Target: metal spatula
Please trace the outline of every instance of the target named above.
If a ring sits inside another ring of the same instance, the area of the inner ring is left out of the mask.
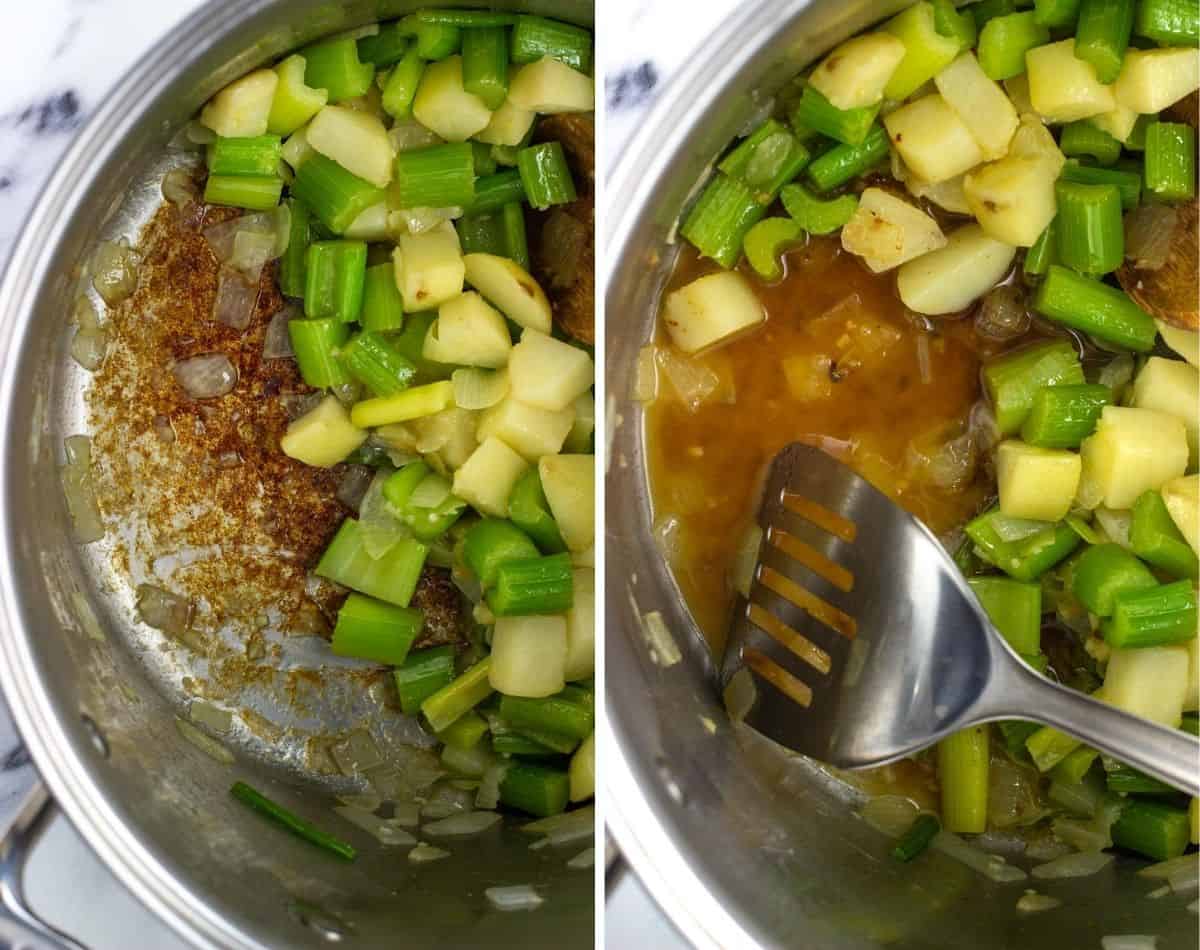
[[[1027,666],[994,628],[951,558],[923,525],[847,467],[818,449],[794,443],[775,456],[760,513],[763,538],[748,600],[740,600],[722,671],[724,685],[742,668],[752,673],[756,689],[744,721],[770,738],[798,752],[844,769],[876,766],[904,757],[963,727],[996,719],[1028,719],[1051,725],[1190,794],[1200,796],[1200,741],[1183,732],[1154,724],[1056,684]]]

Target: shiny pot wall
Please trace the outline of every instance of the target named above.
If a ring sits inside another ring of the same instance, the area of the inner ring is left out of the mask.
[[[181,697],[162,688],[165,649],[134,622],[128,579],[73,543],[57,472],[64,437],[84,430],[87,414],[80,396],[88,378],[67,357],[68,323],[82,264],[100,239],[136,235],[158,200],[165,144],[207,97],[238,75],[316,36],[411,11],[419,0],[320,2],[316,0],[215,0],[177,27],[117,86],[62,160],[17,244],[0,290],[0,428],[3,531],[0,535],[0,679],[20,729],[53,796],[92,847],[135,894],[197,945],[228,947],[400,946],[591,946],[594,890],[590,873],[564,870],[567,853],[529,850],[531,837],[509,827],[448,845],[453,857],[420,868],[407,862],[405,850],[382,848],[333,816],[329,791],[270,748],[239,748],[236,766],[220,765],[180,738],[174,723]],[[235,776],[263,785],[302,815],[339,830],[361,847],[359,860],[349,865],[291,837],[232,800],[228,789]],[[492,885],[535,883],[548,899],[535,914],[489,912],[482,890]],[[591,24],[591,0],[520,0],[496,5]],[[329,702],[321,712],[335,719],[339,711]]]
[[[1121,861],[1097,875],[1072,881],[998,885],[936,852],[909,866],[888,860],[884,839],[853,814],[854,794],[803,760],[787,758],[750,732],[731,728],[712,684],[713,662],[651,535],[642,409],[631,397],[637,350],[652,337],[656,305],[675,256],[672,230],[698,179],[731,138],[765,115],[773,90],[834,44],[907,4],[864,0],[758,0],[742,4],[689,61],[648,115],[609,181],[607,230],[607,393],[611,439],[606,490],[606,721],[601,762],[609,825],[628,862],[680,930],[699,947],[799,946],[845,950],[882,946],[981,950],[1098,947],[1102,934],[1158,933],[1160,948],[1195,948],[1197,919],[1183,908],[1190,898],[1145,899],[1152,883],[1131,873],[1137,864]],[[1022,917],[1014,908],[1026,885],[1062,898],[1062,908]],[[647,638],[640,616],[659,610],[673,635],[678,653]]]

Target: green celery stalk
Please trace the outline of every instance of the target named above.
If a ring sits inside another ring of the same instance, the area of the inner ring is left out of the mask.
[[[306,281],[305,263],[310,237],[310,217],[307,209],[300,201],[290,197],[284,200],[290,212],[288,245],[280,259],[279,284],[281,293],[291,298],[303,298]]]
[[[519,64],[531,63],[548,56],[558,60],[578,71],[587,73],[591,70],[592,52],[592,36],[588,30],[558,21],[535,16],[519,16],[512,31],[511,42],[511,62]]]
[[[365,268],[363,298],[360,320],[365,331],[380,332],[399,330],[404,325],[404,314],[402,298],[396,283],[393,263],[385,262]],[[405,359],[411,367],[413,361]]]
[[[826,192],[865,173],[887,158],[890,148],[890,143],[883,125],[875,124],[860,145],[840,144],[813,159],[804,172],[819,192]]]
[[[1041,621],[1041,585],[1034,583],[1027,583],[1001,577],[979,577],[969,579],[968,583],[996,628],[1015,651],[1024,654],[1039,654],[1041,647],[1040,641]]]
[[[329,102],[334,103],[364,95],[368,92],[374,79],[375,65],[361,62],[356,41],[348,36],[313,44],[300,51],[306,62],[304,81],[306,85],[315,89],[326,89],[329,94]]]
[[[770,205],[784,185],[800,173],[810,158],[809,151],[786,126],[774,119],[768,119],[737,145],[717,166],[720,171],[750,188],[761,204]]]
[[[346,518],[323,554],[316,568],[317,574],[357,591],[398,606],[407,607],[414,591],[427,555],[427,547],[414,539],[406,538],[399,541],[394,547],[379,558],[372,558],[363,545],[359,523],[354,519]]]
[[[208,165],[210,174],[242,176],[276,176],[281,158],[281,138],[276,135],[261,135],[263,136],[234,138],[220,137],[208,148]]]
[[[490,588],[495,582],[498,569],[505,562],[539,557],[539,552],[532,539],[509,521],[485,517],[471,527],[465,535],[463,543],[463,559],[485,589]]]
[[[1182,643],[1195,638],[1197,629],[1197,593],[1188,579],[1141,589],[1125,589],[1114,594],[1112,616],[1101,625],[1104,638],[1111,646],[1119,648],[1140,648]]]
[[[1151,489],[1138,498],[1133,507],[1130,534],[1130,544],[1137,556],[1153,566],[1176,577],[1196,580],[1200,573],[1200,560],[1190,546],[1171,517],[1159,492]]]
[[[696,247],[703,256],[711,258],[723,267],[730,268],[736,264],[741,253],[745,235],[765,214],[765,208],[757,199],[754,192],[744,184],[719,172],[707,185],[684,219],[680,231],[681,235]]]
[[[1112,840],[1117,846],[1137,852],[1156,861],[1163,861],[1182,855],[1186,849],[1189,839],[1189,822],[1187,811],[1161,802],[1131,799],[1127,803],[1112,828]]]
[[[261,211],[271,209],[278,206],[284,182],[276,175],[224,175],[210,174],[206,182],[204,194],[204,201],[209,204],[229,206]]]
[[[523,734],[549,733],[580,741],[592,733],[595,724],[593,710],[579,700],[578,695],[565,692],[543,698],[528,698],[503,695],[500,701],[499,713],[502,719]]]
[[[551,141],[523,148],[518,154],[518,172],[530,205],[537,210],[545,210],[554,205],[571,203],[578,196],[560,141]]]
[[[844,226],[857,210],[858,200],[856,196],[849,194],[826,200],[819,199],[801,184],[789,184],[781,190],[780,197],[787,213],[808,233],[823,235],[830,234]]]
[[[389,199],[394,206],[400,208],[470,206],[475,197],[474,151],[470,142],[456,142],[403,151],[396,156],[394,177],[389,192]]]
[[[1109,543],[1088,546],[1074,562],[1072,592],[1090,612],[1104,618],[1112,615],[1117,595],[1125,591],[1138,591],[1157,587],[1158,583],[1151,571],[1136,557],[1117,544]]]
[[[893,848],[891,852],[892,857],[901,862],[906,863],[911,861],[924,852],[941,829],[941,824],[937,817],[931,814],[926,813],[918,816]]]
[[[349,338],[349,325],[331,317],[311,319],[294,319],[288,322],[289,337],[298,367],[302,377],[309,386],[320,389],[350,382],[350,378],[337,357],[338,348]]]
[[[982,372],[984,385],[994,411],[999,432],[1003,436],[1013,435],[1019,431],[1031,409],[1035,393],[1044,386],[1084,384],[1085,380],[1083,370],[1074,347],[1067,341],[1058,341],[1034,344],[1008,353],[985,364]]]
[[[356,335],[340,350],[339,358],[350,375],[361,382],[374,394],[380,396],[391,395],[407,388],[416,376],[416,367],[408,360],[381,334],[365,331]]]
[[[425,699],[421,705],[421,711],[436,732],[442,732],[461,716],[468,712],[489,696],[493,691],[489,681],[490,657],[485,657],[450,683]]]
[[[344,323],[351,323],[357,320],[362,307],[367,253],[366,243],[346,240],[316,242],[309,245],[306,261],[305,312],[308,317],[334,317]]]
[[[563,812],[566,808],[569,796],[569,780],[566,772],[535,764],[514,762],[506,770],[500,784],[500,799],[503,804],[539,817],[546,817]]]
[[[381,602],[352,592],[339,611],[331,646],[336,655],[370,660],[394,666],[403,664],[413,643],[423,627],[424,619],[420,611]]]
[[[555,521],[549,510],[549,505],[543,490],[537,468],[531,467],[516,482],[509,499],[509,516],[514,525],[532,539],[544,554],[557,554],[567,550]]]
[[[566,613],[573,604],[573,587],[571,558],[568,552],[527,559],[507,560],[497,566],[494,584],[487,594],[488,605],[496,616],[510,616]]]
[[[394,678],[402,710],[405,715],[414,716],[420,711],[421,704],[428,698],[452,682],[455,668],[454,651],[453,646],[439,646],[410,652],[404,664],[394,669]]]
[[[1077,19],[1074,51],[1076,57],[1092,65],[1100,82],[1106,84],[1114,83],[1121,70],[1125,52],[1129,42],[1134,20],[1135,0],[1082,0]]]
[[[989,767],[988,734],[985,726],[974,726],[948,736],[938,743],[938,771],[941,787],[941,807],[942,819],[947,830],[956,833],[981,833],[986,829]]]
[[[1077,274],[1059,265],[1051,265],[1034,298],[1034,308],[1042,315],[1114,346],[1139,352],[1147,352],[1153,348],[1158,334],[1153,319],[1122,291],[1092,278]]]
[[[1045,386],[1035,392],[1029,414],[1022,424],[1021,437],[1026,443],[1046,448],[1078,448],[1082,441],[1094,431],[1103,407],[1113,403],[1112,392],[1108,387],[1094,384]]]
[[[490,110],[498,110],[508,96],[509,44],[508,31],[503,27],[479,27],[464,31],[462,42],[462,58],[463,86],[465,91],[479,97]]]
[[[871,129],[879,109],[879,105],[846,110],[835,108],[817,89],[810,85],[805,87],[794,113],[795,121],[823,135],[848,145],[857,146],[863,143]]]

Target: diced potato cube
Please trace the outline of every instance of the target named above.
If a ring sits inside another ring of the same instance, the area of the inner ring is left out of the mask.
[[[1116,102],[1136,113],[1155,114],[1168,107],[1200,87],[1200,51],[1194,47],[1180,47],[1147,50],[1129,49],[1125,54],[1120,75],[1112,87]]]
[[[518,325],[549,334],[552,324],[552,314],[549,302],[538,282],[523,268],[511,259],[487,253],[472,253],[464,257],[466,280],[490,302]]]
[[[1029,90],[1029,81],[1027,73],[1021,73],[1020,75],[1003,80],[1003,87],[1019,116],[1028,114],[1041,119],[1037,115],[1032,103]]]
[[[1155,410],[1113,406],[1105,406],[1094,434],[1085,439],[1081,446],[1083,465],[1078,500],[1083,507],[1094,508],[1101,505],[1111,509],[1128,509],[1145,490],[1162,488],[1166,483],[1182,475],[1186,469],[1188,457],[1187,435],[1184,424],[1173,416]]]
[[[838,109],[847,110],[875,105],[883,100],[883,90],[906,53],[906,47],[900,39],[890,33],[867,33],[853,38],[835,48],[810,74],[809,83]]]
[[[1007,440],[998,445],[996,461],[1000,511],[1009,517],[1045,521],[1058,521],[1068,513],[1076,496],[1082,468],[1080,456],[1073,451],[1048,449],[1032,446],[1018,440]]]
[[[520,616],[497,618],[492,635],[489,681],[493,689],[505,695],[534,698],[543,698],[559,692],[566,686],[564,674],[567,655],[567,622],[563,616]]]
[[[426,65],[413,104],[413,115],[421,124],[449,142],[465,141],[486,128],[490,121],[492,113],[478,96],[467,92],[463,86],[461,56],[456,55]]]
[[[1055,183],[1058,176],[1051,163],[1044,159],[1011,155],[968,173],[964,181],[964,192],[969,206],[985,232],[995,239],[1016,246],[1031,247],[1056,214]]]
[[[888,114],[883,120],[891,142],[906,164],[919,178],[932,183],[947,180],[972,168],[984,159],[983,152],[967,126],[941,96],[935,93],[916,100]]]
[[[788,390],[794,399],[802,403],[815,402],[831,398],[833,391],[833,383],[830,374],[833,362],[829,356],[821,353],[805,354],[789,354],[782,359],[781,364],[785,377]]]
[[[1059,175],[1066,162],[1066,158],[1060,149],[1051,132],[1035,115],[1023,115],[1009,145],[1009,156],[1042,159],[1050,165],[1054,175]]]
[[[481,440],[493,436],[499,439],[530,461],[536,461],[542,457],[560,451],[574,421],[574,412],[572,408],[556,411],[551,411],[526,405],[510,395],[494,406],[484,411],[479,422],[477,434]]]
[[[329,468],[340,463],[366,440],[369,432],[355,426],[351,421],[349,414],[336,397],[329,395],[308,412],[291,422],[280,442],[280,446],[284,454],[315,467]]]
[[[1093,116],[1088,121],[1120,142],[1125,143],[1132,132],[1138,117],[1137,113],[1118,103],[1114,109],[1108,112]]]
[[[736,271],[724,271],[699,278],[667,295],[664,310],[664,321],[673,343],[685,353],[694,353],[763,322],[766,318],[765,310],[746,279]]]
[[[509,364],[509,378],[513,396],[529,405],[555,411],[565,409],[593,386],[594,366],[591,357],[582,349],[535,330],[526,329],[511,354]]]
[[[1000,85],[988,77],[983,71],[973,53],[966,51],[934,78],[934,82],[943,99],[966,126],[982,150],[984,159],[990,160],[1002,157],[1007,153],[1009,143],[1018,125],[1017,111]]]
[[[901,299],[907,307],[921,314],[937,315],[960,312],[989,290],[1007,273],[1016,252],[1015,247],[989,237],[977,223],[961,227],[949,235],[946,245],[902,265],[897,274],[897,288]]]
[[[519,108],[507,98],[499,109],[493,113],[487,126],[474,136],[476,140],[488,144],[512,147],[519,145],[523,142],[536,117],[536,113]]]
[[[350,172],[378,187],[384,187],[392,180],[393,154],[386,128],[375,115],[342,106],[333,105],[324,107],[307,126],[306,135],[308,143],[315,151],[331,159]]]
[[[539,61],[523,66],[515,72],[510,81],[508,99],[515,108],[544,115],[549,114],[584,112],[593,110],[595,102],[594,82],[592,78],[550,57],[545,57]]]
[[[231,83],[216,94],[203,108],[200,115],[200,122],[222,137],[252,137],[266,134],[272,104],[278,81],[278,75],[271,69],[263,68],[252,72]]]
[[[538,464],[539,475],[550,509],[568,549],[573,552],[584,551],[592,546],[594,539],[594,509],[595,457],[591,455],[552,455],[541,458]]]
[[[1185,477],[1175,478],[1163,484],[1160,490],[1165,504],[1172,519],[1194,551],[1200,554],[1200,475],[1190,475]]]
[[[1104,700],[1117,708],[1172,728],[1179,726],[1188,689],[1189,657],[1186,647],[1174,645],[1137,648],[1118,648],[1111,651],[1102,691]]]
[[[485,439],[453,475],[453,494],[467,502],[483,514],[501,518],[508,518],[508,501],[516,481],[529,467],[528,463],[514,450],[496,437],[490,437]]]
[[[594,570],[585,568],[573,570],[573,606],[567,613],[567,656],[565,668],[565,677],[569,682],[587,678],[594,672],[595,654],[594,615],[595,596],[594,591]]]
[[[928,183],[915,176],[911,176],[905,183],[907,189],[914,197],[926,199],[944,209],[953,213],[966,215],[971,213],[964,191],[964,174],[936,183]]]
[[[423,357],[430,361],[458,365],[497,368],[507,365],[512,346],[508,328],[503,316],[474,292],[465,292],[440,305],[437,319],[431,324],[424,340]]]
[[[465,267],[456,230],[451,222],[447,221],[430,230],[419,234],[404,234],[399,236],[393,258],[396,281],[401,294],[405,311],[412,312],[433,309],[462,293],[465,276]]]
[[[1194,366],[1200,366],[1200,331],[1182,329],[1160,320],[1155,320],[1156,326],[1162,339],[1171,350],[1181,356],[1190,364]]]
[[[846,251],[859,255],[874,273],[885,271],[945,245],[946,239],[935,220],[914,206],[879,188],[868,188],[862,192],[857,210],[841,231],[842,246]]]
[[[1188,679],[1183,708],[1185,712],[1191,712],[1200,711],[1200,638],[1193,638],[1184,645],[1188,652]]]
[[[1099,81],[1092,65],[1074,55],[1074,37],[1031,49],[1025,54],[1031,101],[1036,113],[1050,123],[1065,123],[1112,111],[1116,104],[1112,89]]]
[[[1133,405],[1139,408],[1152,409],[1168,413],[1182,420],[1187,431],[1189,450],[1189,468],[1196,468],[1200,440],[1200,370],[1186,362],[1151,356],[1135,379],[1133,390]]]
[[[292,134],[282,143],[281,152],[282,159],[290,166],[293,171],[297,171],[308,157],[316,152],[307,141],[307,127],[301,127]]]

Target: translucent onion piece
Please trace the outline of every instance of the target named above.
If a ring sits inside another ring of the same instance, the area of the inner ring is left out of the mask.
[[[475,805],[477,809],[495,809],[499,803],[500,784],[508,767],[505,762],[499,762],[488,767],[485,771],[476,794]]]
[[[66,462],[61,471],[60,476],[69,511],[78,539],[83,543],[89,543],[104,537],[104,528],[94,489],[91,472],[91,452],[90,439],[85,436],[71,436],[64,441]]]
[[[972,441],[978,452],[987,453],[999,440],[999,434],[994,415],[986,401],[980,401],[973,406],[969,414],[968,427]]]
[[[409,498],[409,504],[416,508],[435,508],[443,503],[450,496],[451,486],[446,479],[436,474],[429,474],[415,488]]]
[[[682,660],[682,655],[661,613],[656,610],[641,615],[643,633],[653,662],[663,667],[670,667]]]
[[[1200,886],[1200,866],[1194,862],[1190,867],[1182,868],[1168,875],[1168,882],[1172,891],[1176,894],[1182,894],[1194,891]]]
[[[1024,291],[1014,284],[997,286],[985,295],[975,318],[974,325],[976,332],[985,338],[1002,342],[1014,339],[1027,332],[1031,324],[1031,318],[1026,306]]]
[[[359,729],[348,734],[345,738],[331,745],[330,753],[341,772],[348,776],[360,775],[382,764],[383,759],[379,749],[372,737],[365,730]]]
[[[720,378],[709,368],[693,360],[684,357],[670,349],[665,348],[657,350],[657,364],[661,368],[680,398],[693,412],[716,392],[720,385]]]
[[[184,131],[188,140],[197,145],[208,145],[214,143],[218,137],[216,133],[201,123],[197,120],[192,120],[184,127]]]
[[[394,803],[392,821],[397,824],[403,827],[414,828],[419,825],[419,806],[414,802]]]
[[[190,627],[194,613],[194,605],[188,600],[154,585],[142,584],[137,587],[135,609],[140,620],[148,625],[176,638],[182,637]]]
[[[1033,867],[1030,872],[1035,879],[1045,880],[1084,877],[1099,873],[1116,859],[1112,854],[1092,851],[1068,855]]]
[[[451,816],[426,825],[421,829],[424,834],[434,837],[475,835],[487,830],[500,821],[500,815],[492,811],[475,811]]]
[[[763,533],[757,522],[752,522],[744,532],[735,555],[731,572],[733,588],[742,596],[749,598]]]
[[[682,527],[680,520],[675,515],[661,515],[654,523],[652,527],[652,533],[655,543],[663,557],[669,565],[675,566],[678,562],[680,554],[680,538]]]
[[[180,386],[194,399],[215,398],[231,392],[236,386],[239,373],[225,354],[205,354],[180,361],[174,364],[172,372]]]
[[[593,867],[595,862],[595,847],[590,847],[585,849],[567,861],[566,866],[572,869],[588,869]]]
[[[268,233],[263,233],[241,230],[234,236],[233,251],[229,262],[230,266],[238,271],[249,281],[257,282],[263,268],[267,262],[274,259],[275,235]]]
[[[1119,401],[1125,387],[1132,381],[1135,368],[1133,356],[1128,353],[1123,353],[1116,356],[1105,365],[1100,371],[1097,378],[1098,383],[1109,387],[1113,391],[1114,401]]]
[[[357,512],[361,502],[375,474],[371,468],[360,465],[348,465],[339,483],[336,493],[337,499],[348,508]]]
[[[1008,542],[1015,542],[1027,539],[1039,533],[1048,527],[1050,523],[1037,520],[999,516],[992,519],[997,536],[1002,540]]]
[[[234,762],[234,755],[222,743],[203,732],[191,723],[176,716],[175,723],[177,730],[183,738],[206,755],[218,762],[228,765]]]
[[[756,700],[756,687],[752,676],[747,669],[740,669],[730,679],[723,690],[722,699],[726,710],[732,721],[741,722]]]
[[[290,359],[295,357],[291,344],[288,326],[291,320],[297,318],[299,314],[296,308],[289,304],[285,306],[271,317],[264,335],[263,352],[263,360]]]
[[[408,855],[408,860],[414,864],[421,864],[445,858],[450,856],[450,852],[425,843],[420,843],[410,851]]]
[[[182,207],[194,202],[198,194],[195,182],[191,174],[187,169],[177,168],[167,172],[163,179],[161,187],[163,197],[169,202],[178,207]]]
[[[510,392],[507,369],[491,370],[476,368],[462,368],[454,371],[452,377],[455,404],[461,409],[470,410],[484,410],[498,403]]]
[[[110,305],[116,305],[130,296],[137,287],[137,268],[139,260],[136,254],[123,238],[120,242],[105,241],[100,243],[91,260],[91,269],[93,285],[104,301]]]
[[[1097,508],[1094,512],[1095,521],[1104,532],[1109,540],[1128,550],[1132,550],[1130,539],[1132,512],[1122,510],[1118,511],[1105,508]]]
[[[359,505],[359,525],[364,548],[372,558],[380,558],[402,540],[411,535],[411,531],[396,515],[383,496],[382,486],[389,476],[388,472],[380,471],[375,476],[365,493]]]
[[[989,770],[988,807],[988,826],[1001,830],[1031,824],[1045,816],[1046,811],[1039,801],[1038,786],[1039,778],[1036,771],[1024,767],[1005,758],[998,757],[991,762]]]
[[[362,386],[357,382],[349,382],[336,384],[331,387],[331,392],[344,406],[348,407],[359,401],[362,397]]]
[[[952,833],[942,830],[935,837],[932,843],[933,847],[978,872],[999,883],[1006,883],[1026,880],[1028,876],[1024,870],[1008,864],[1002,857],[981,851]]]
[[[653,402],[658,396],[658,378],[656,358],[656,348],[650,344],[639,349],[635,370],[632,398],[637,401],[646,404]]]
[[[593,832],[595,824],[595,806],[587,806],[533,821],[520,826],[520,830],[525,833],[550,836],[559,835],[569,835],[590,836]]]
[[[80,293],[76,298],[72,314],[72,318],[81,330],[95,330],[101,327],[99,316],[91,299],[84,293]]]
[[[1193,853],[1183,855],[1141,868],[1137,872],[1139,876],[1155,879],[1168,879],[1173,875],[1189,871],[1196,873],[1200,872],[1200,854]]]
[[[400,209],[389,214],[388,219],[389,229],[415,235],[428,232],[444,222],[462,217],[465,209],[455,206],[441,208],[420,207],[405,209]]]
[[[1124,221],[1125,258],[1133,263],[1136,268],[1153,271],[1162,268],[1169,257],[1178,216],[1176,208],[1162,204],[1142,204],[1125,214]]]
[[[1081,852],[1101,852],[1113,845],[1108,832],[1096,827],[1092,822],[1078,819],[1059,817],[1052,822],[1052,829],[1055,836],[1067,844]]]
[[[242,233],[271,236],[273,240],[265,260],[276,259],[286,250],[290,233],[290,211],[286,205],[281,204],[273,210],[244,215],[207,227],[202,233],[207,244],[221,263],[231,263],[236,253],[238,235]]]
[[[394,820],[384,819],[361,807],[347,804],[334,807],[333,811],[340,816],[369,834],[385,846],[409,846],[417,844],[417,840],[413,835],[399,827]]]
[[[394,151],[398,152],[421,148],[437,144],[442,141],[436,134],[415,119],[397,119],[388,133],[388,137]]]
[[[513,885],[515,886],[495,887],[487,888],[484,893],[489,903],[496,909],[503,912],[509,912],[535,909],[544,903],[544,899],[529,885]]]
[[[1101,944],[1102,950],[1157,950],[1157,937],[1152,935],[1108,935],[1101,938]]]
[[[228,732],[232,725],[233,715],[230,710],[224,709],[204,700],[194,700],[188,707],[188,716],[190,720],[217,733],[223,733]]]
[[[918,805],[907,797],[896,795],[885,795],[872,798],[865,802],[859,811],[860,816],[872,827],[889,837],[898,838],[908,830],[919,813]]]
[[[382,806],[383,800],[379,795],[372,792],[367,793],[349,794],[337,796],[339,803],[346,805],[351,805],[370,812],[374,812]]]
[[[303,394],[291,393],[281,395],[280,400],[289,419],[293,420],[306,414],[322,401],[325,395],[322,390]]]
[[[96,371],[102,363],[107,350],[108,334],[103,330],[79,329],[73,337],[70,349],[70,355],[80,366],[89,371]]]
[[[259,293],[257,273],[253,279],[248,278],[244,272],[231,266],[224,266],[220,269],[218,287],[214,300],[212,315],[217,322],[237,330],[245,330],[251,322]]]
[[[1063,904],[1061,899],[1046,895],[1039,894],[1033,891],[1028,891],[1016,902],[1016,910],[1021,913],[1035,913],[1053,909]]]

